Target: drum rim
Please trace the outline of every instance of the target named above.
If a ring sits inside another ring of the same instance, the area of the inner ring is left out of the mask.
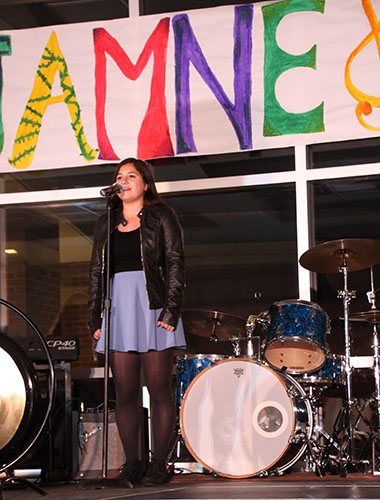
[[[323,367],[325,363],[327,358],[327,354],[328,350],[326,346],[321,345],[320,343],[313,340],[309,340],[309,339],[305,337],[295,336],[284,336],[282,337],[274,338],[265,344],[263,355],[270,367],[281,372],[281,369],[271,364],[269,360],[267,360],[265,355],[268,348],[273,344],[279,342],[282,340],[291,340],[296,342],[300,340],[306,341],[310,344],[316,345],[324,355],[323,363],[317,367],[304,372],[296,371],[287,369],[284,373],[291,375],[301,375],[304,373],[308,373],[317,371]]]
[[[207,359],[207,360],[211,359],[211,360],[215,358],[216,359],[220,357],[222,361],[223,360],[227,359],[231,356],[227,355],[219,354],[206,354],[208,353],[203,354],[199,353],[201,354],[184,354],[176,356],[176,361],[187,360],[187,359],[192,360],[200,360]]]
[[[302,299],[284,299],[284,300],[273,302],[272,307],[275,305],[281,306],[285,305],[289,305],[293,304],[298,305],[303,305],[308,306],[312,308],[320,310],[322,312],[328,316],[325,310],[318,303],[309,301]]]
[[[308,423],[307,440],[311,439],[314,428],[314,419],[312,406],[311,402],[301,384],[293,377],[289,374],[285,372],[280,372],[283,373],[298,390],[302,401],[305,405],[308,417]],[[306,440],[302,445],[298,451],[292,459],[282,466],[274,469],[280,473],[285,471],[300,459],[306,449],[308,445]],[[279,457],[276,463],[279,462],[281,457]]]
[[[285,340],[289,340],[297,342],[298,341],[305,341],[308,343],[312,344],[316,344],[321,350],[326,351],[328,350],[326,346],[327,345],[323,345],[315,340],[314,339],[303,336],[298,336],[300,335],[293,336],[286,335],[279,337],[275,337],[273,338],[265,344],[264,349],[264,353],[267,348],[267,346],[268,346],[276,342],[281,342]]]
[[[306,393],[301,386],[289,374],[274,369],[266,363],[252,359],[242,358],[232,358],[223,360],[212,365],[199,372],[190,383],[183,396],[179,410],[179,418],[180,432],[186,447],[195,460],[208,470],[222,477],[240,479],[252,477],[256,476],[263,472],[271,469],[285,454],[291,445],[289,441],[278,458],[266,468],[246,475],[233,475],[219,472],[208,465],[201,459],[191,446],[184,430],[183,417],[184,410],[188,394],[193,386],[200,377],[218,365],[233,361],[239,361],[252,363],[263,367],[272,373],[283,386],[288,394],[288,387],[282,379],[280,374],[291,381],[299,390],[303,400],[308,402],[310,406],[307,410],[309,421],[312,416],[310,402],[308,401]],[[294,432],[296,424],[296,414],[295,410],[294,399],[289,396],[292,409],[292,433]],[[296,455],[297,459],[302,455],[307,445],[305,442],[304,444]],[[310,424],[309,437],[310,438],[313,426]],[[290,465],[286,464],[287,468],[292,465],[293,461]]]

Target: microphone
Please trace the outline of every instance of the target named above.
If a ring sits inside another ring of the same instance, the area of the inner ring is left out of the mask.
[[[100,190],[100,195],[104,197],[108,197],[112,196],[117,193],[119,193],[123,191],[123,188],[121,184],[117,182],[108,187],[106,187]]]

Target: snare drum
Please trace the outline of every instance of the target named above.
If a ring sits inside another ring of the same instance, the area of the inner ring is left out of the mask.
[[[226,359],[227,356],[215,354],[198,354],[196,355],[187,355],[181,356],[176,358],[177,372],[176,407],[179,409],[183,395],[192,380],[203,370],[213,365],[217,362]]]
[[[306,436],[311,437],[312,431],[312,414],[311,405],[302,387],[288,374],[276,372],[265,365],[254,360],[237,358],[223,360],[200,372],[191,382],[183,398],[180,410],[180,428],[186,447],[194,458],[207,469],[221,476],[236,478],[241,478],[259,475],[265,471],[283,472],[300,458],[306,448]]]
[[[300,300],[284,300],[273,304],[269,311],[270,319],[264,353],[266,360],[274,367],[280,369],[286,368],[288,373],[295,374],[300,374],[315,371],[322,367],[325,361],[325,338],[330,329],[330,322],[328,316],[318,304]]]

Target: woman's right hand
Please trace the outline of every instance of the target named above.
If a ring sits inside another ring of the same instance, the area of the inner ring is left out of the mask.
[[[99,340],[99,339],[101,335],[101,330],[100,328],[98,329],[93,333],[93,337],[95,340]]]

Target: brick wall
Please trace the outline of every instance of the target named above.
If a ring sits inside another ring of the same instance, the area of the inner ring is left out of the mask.
[[[37,327],[44,336],[53,335],[65,337],[78,336],[80,343],[80,359],[73,363],[73,367],[91,367],[100,365],[94,356],[92,340],[87,325],[87,313],[89,262],[60,263],[58,218],[48,209],[12,209],[7,213],[6,236],[8,244],[17,249],[18,253],[7,257],[5,269],[6,287],[6,300],[21,310]],[[6,308],[0,308],[3,316],[5,309],[8,316],[7,326],[3,329],[12,337],[25,336],[35,337],[35,333],[20,316]]]
[[[61,274],[61,290],[64,290],[66,296],[64,305],[61,309],[59,324],[59,335],[66,336],[78,336],[80,343],[80,355],[79,360],[73,363],[73,367],[88,367],[99,366],[94,356],[92,339],[87,325],[88,315],[88,310],[87,306],[88,300],[88,295],[87,291],[88,287],[89,263],[82,263],[75,263],[61,264],[60,268]]]

